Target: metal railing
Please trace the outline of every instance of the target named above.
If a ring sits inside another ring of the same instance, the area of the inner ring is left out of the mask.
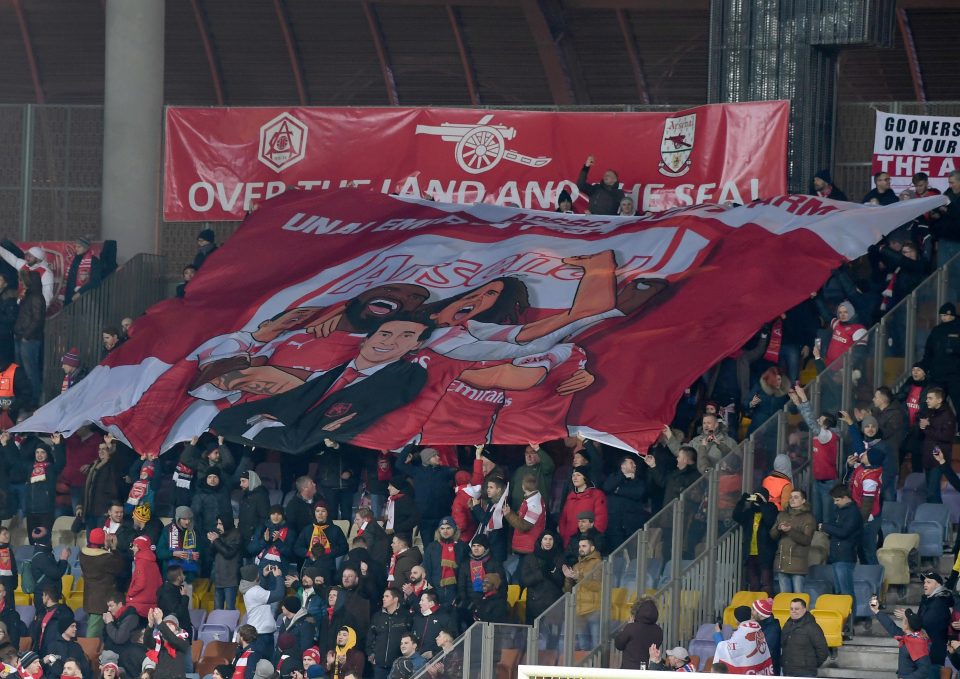
[[[89,368],[100,362],[102,350],[102,331],[105,326],[118,326],[124,317],[137,318],[151,306],[166,296],[165,258],[159,255],[137,254],[103,281],[99,287],[84,294],[60,312],[46,321],[44,344],[44,393],[48,399],[59,393],[63,374],[60,367],[61,356],[71,348],[79,348],[82,365]]]
[[[517,676],[517,667],[525,657],[529,659],[529,648],[536,645],[532,627],[525,625],[476,622],[457,639],[451,649],[429,659],[423,669],[414,675],[413,679],[494,679]]]

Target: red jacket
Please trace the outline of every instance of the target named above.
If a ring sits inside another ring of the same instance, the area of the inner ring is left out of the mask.
[[[585,511],[592,511],[595,516],[595,528],[602,533],[606,531],[608,524],[608,513],[605,493],[594,487],[588,487],[582,492],[571,491],[567,496],[561,515],[558,528],[561,537],[565,545],[578,530],[577,515]]]
[[[134,557],[134,565],[132,578],[127,593],[127,603],[134,608],[140,616],[146,619],[149,609],[157,607],[157,593],[163,582],[157,563],[156,555],[152,550],[140,549]]]
[[[469,503],[471,498],[462,488],[456,492],[452,507],[451,513],[460,534],[460,540],[464,542],[469,542],[473,537],[477,529],[476,521],[473,519]]]

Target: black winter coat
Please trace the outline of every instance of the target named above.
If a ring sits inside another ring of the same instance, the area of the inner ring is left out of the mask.
[[[45,479],[31,483],[32,472],[35,467],[35,451],[25,449],[21,451],[20,464],[22,477],[26,479],[26,501],[27,513],[52,513],[55,507],[57,478],[63,470],[65,463],[65,449],[62,442],[58,445],[49,446],[50,453],[47,461],[48,465],[44,475]]]
[[[663,498],[662,502],[664,506],[680,496],[681,492],[698,480],[701,476],[695,465],[689,465],[682,470],[678,469],[666,470],[659,464],[650,470],[650,477],[653,483],[663,488]]]
[[[939,324],[932,329],[927,339],[924,349],[923,361],[930,379],[935,382],[952,380],[960,378],[960,318],[949,322]]]
[[[454,474],[457,470],[451,467],[437,466],[424,466],[420,464],[418,454],[412,464],[406,464],[403,453],[396,457],[395,466],[396,471],[407,476],[412,480],[412,484],[416,490],[415,503],[421,518],[426,519],[438,520],[449,515],[454,496],[453,489]]]
[[[627,537],[631,535],[643,525],[647,514],[643,506],[647,498],[646,485],[645,480],[636,475],[633,479],[627,479],[619,470],[605,479],[602,489],[606,495],[608,514],[608,525],[617,524]],[[610,545],[611,549],[617,545]]]
[[[621,669],[641,669],[641,663],[649,663],[649,648],[651,644],[662,645],[663,641],[663,630],[657,623],[659,613],[656,605],[651,599],[640,604],[638,608],[633,622],[629,622],[620,629],[614,637],[614,643],[617,649],[622,651]]]
[[[828,562],[832,564],[837,562],[852,563],[857,563],[857,550],[862,540],[863,520],[859,510],[855,503],[851,502],[844,507],[837,509],[833,523],[822,523],[821,530],[830,537]]]
[[[760,626],[767,644],[773,664],[774,672],[774,676],[780,676],[781,672],[781,627],[777,618],[771,615],[759,621]]]
[[[521,563],[520,578],[520,584],[527,589],[527,601],[525,610],[526,624],[530,624],[559,599],[563,595],[564,575],[562,571],[563,554],[556,548],[546,553],[538,544],[533,554],[525,555]]]
[[[400,642],[401,636],[409,631],[412,616],[401,606],[394,612],[389,614],[386,610],[382,610],[373,615],[366,643],[366,654],[369,660],[373,655],[373,664],[383,669],[390,668],[396,658],[400,656]]]
[[[190,606],[188,596],[181,594],[180,587],[174,585],[169,582],[165,581],[157,591],[157,607],[161,609],[165,615],[175,615],[178,619],[180,628],[192,634],[192,624],[189,613]]]
[[[304,566],[312,566],[320,569],[325,582],[333,582],[336,564],[336,559],[347,554],[348,548],[346,539],[339,527],[331,523],[324,524],[311,524],[303,528],[294,546],[294,553],[298,559],[303,560]],[[310,550],[310,544],[315,527],[322,527],[329,544],[329,552],[324,551],[318,544],[315,550]]]
[[[799,620],[788,619],[784,624],[780,637],[780,664],[785,676],[810,677],[816,676],[817,670],[825,661],[830,653],[822,630],[808,610]]]
[[[951,610],[954,601],[952,593],[945,589],[941,589],[932,596],[923,596],[918,607],[918,613],[922,620],[922,628],[930,638],[930,660],[933,665],[943,665],[946,654],[946,646],[948,630],[951,618]]]
[[[238,528],[242,545],[248,544],[257,528],[261,526],[268,520],[270,504],[269,493],[265,487],[258,484],[256,488],[242,492],[239,505]]]
[[[770,530],[776,522],[778,514],[777,508],[772,502],[754,503],[748,499],[749,494],[743,494],[733,510],[732,518],[742,526],[743,554],[744,561],[750,554],[750,546],[752,541],[753,527],[756,514],[759,513],[761,517],[757,535],[758,557],[762,568],[772,568],[779,541],[770,537]]]
[[[395,499],[394,510],[394,520],[391,532],[405,534],[411,536],[413,529],[420,523],[420,514],[416,504],[413,498],[406,494],[403,494]],[[448,513],[451,505],[447,504],[446,510]]]
[[[474,609],[476,605],[483,597],[481,583],[474,584],[471,573],[472,558],[460,566],[458,577],[458,600],[461,607],[470,610]],[[507,578],[503,567],[500,562],[494,560],[488,554],[482,558],[485,573],[496,573],[500,578],[502,583],[507,583]],[[506,589],[504,585],[498,592],[497,596],[506,600]]]
[[[584,165],[578,177],[577,186],[580,191],[589,197],[588,209],[591,214],[604,215],[614,215],[618,214],[620,203],[624,196],[624,192],[616,185],[611,187],[603,183],[589,184],[587,178],[590,168]]]

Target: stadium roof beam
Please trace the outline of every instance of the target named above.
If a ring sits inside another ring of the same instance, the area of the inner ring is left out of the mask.
[[[521,0],[521,6],[537,47],[554,103],[558,105],[572,105],[577,103],[570,83],[564,70],[561,54],[541,8],[536,0]]]
[[[393,71],[390,65],[384,43],[382,29],[375,9],[368,0],[361,0],[362,7],[365,14],[386,87],[389,104],[395,106],[399,105],[399,98]]]
[[[12,0],[12,4],[14,9],[22,38],[37,104],[42,104],[46,101],[41,82],[37,61],[31,38],[21,2],[21,0]]]
[[[307,106],[308,102],[304,81],[302,63],[295,45],[291,25],[284,0],[273,0],[273,5],[283,37],[290,62],[300,106]]]
[[[207,25],[205,14],[200,6],[200,0],[190,0],[190,2],[194,17],[201,39],[205,55],[207,60],[217,105],[222,107],[225,103],[222,77],[220,73],[215,54],[211,42],[209,29]]]
[[[636,84],[641,103],[648,105],[652,103],[649,95],[649,91],[639,55],[637,49],[635,37],[629,22],[626,10],[619,8],[615,10],[617,19],[624,41],[628,57]]]
[[[911,77],[913,87],[917,101],[921,103],[927,103],[927,99],[915,43],[906,10],[902,7],[897,8],[897,20],[903,41]]]
[[[461,62],[464,70],[465,79],[472,106],[481,104],[472,68],[462,35],[459,13],[449,2],[445,7],[458,50]]]

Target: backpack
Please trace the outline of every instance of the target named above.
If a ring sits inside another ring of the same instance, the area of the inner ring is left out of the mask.
[[[32,571],[32,563],[33,555],[19,564],[21,591],[26,594],[34,594],[37,584],[36,580]]]

